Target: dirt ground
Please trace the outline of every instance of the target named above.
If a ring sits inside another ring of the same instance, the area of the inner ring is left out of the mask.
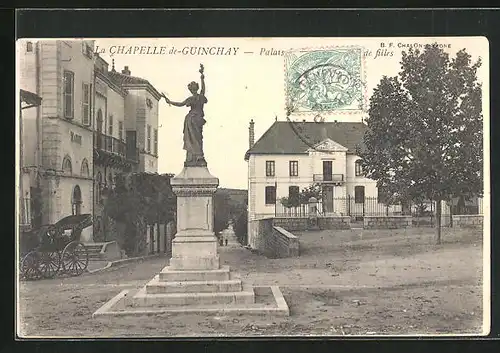
[[[259,316],[171,315],[136,318],[91,318],[92,313],[122,290],[136,288],[145,284],[169,262],[165,258],[156,258],[74,278],[63,278],[20,283],[20,322],[19,331],[21,336],[66,337],[201,336],[374,335],[481,334],[483,321],[482,262],[482,232],[474,230],[443,229],[443,244],[435,246],[433,228],[415,228],[410,230],[384,231],[351,230],[296,233],[300,238],[300,256],[296,258],[270,259],[241,248],[220,248],[221,261],[240,274],[245,281],[258,285],[279,285],[290,308],[290,316],[285,318]]]

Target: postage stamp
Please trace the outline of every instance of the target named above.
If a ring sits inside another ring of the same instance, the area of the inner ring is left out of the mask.
[[[366,103],[365,86],[364,81],[365,69],[363,48],[355,46],[345,47],[336,47],[329,49],[311,49],[289,50],[285,55],[286,104],[290,113],[336,113],[362,111]]]

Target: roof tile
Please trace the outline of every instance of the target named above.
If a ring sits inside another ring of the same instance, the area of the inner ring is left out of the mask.
[[[326,137],[346,147],[350,153],[355,153],[357,147],[363,148],[363,138],[364,134],[367,129],[367,125],[359,122],[294,122],[293,124],[287,121],[276,121],[262,136],[246,154],[244,159],[248,159],[250,154],[299,154],[306,153],[311,146],[324,140],[325,136],[323,130],[323,126],[326,130]]]

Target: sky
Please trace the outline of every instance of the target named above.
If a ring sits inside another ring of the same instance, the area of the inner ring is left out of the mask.
[[[147,79],[158,91],[163,92],[173,101],[181,101],[190,96],[186,85],[193,80],[199,82],[200,62],[205,66],[206,96],[209,102],[205,105],[204,150],[210,172],[219,179],[221,187],[247,189],[247,164],[243,157],[248,148],[248,126],[251,118],[255,123],[255,140],[257,141],[276,119],[285,121],[285,67],[284,52],[302,50],[310,51],[339,47],[357,46],[362,48],[365,58],[363,65],[367,100],[383,75],[396,76],[400,70],[401,51],[408,51],[410,45],[438,43],[453,56],[459,50],[465,48],[475,61],[480,56],[484,63],[478,75],[486,90],[488,71],[488,41],[483,37],[400,38],[373,38],[162,38],[158,39],[146,38],[95,39],[96,51],[111,65],[114,58],[116,71],[120,71],[127,65],[132,75]],[[170,106],[162,99],[159,109],[159,157],[158,168],[160,173],[178,173],[182,170],[185,152],[182,148],[182,134],[184,118],[189,109]],[[348,114],[336,111],[322,114],[326,121],[359,121],[368,115],[364,111]],[[314,114],[306,114],[299,117],[292,114],[291,119],[313,121]],[[484,105],[489,106],[488,98],[486,94]]]

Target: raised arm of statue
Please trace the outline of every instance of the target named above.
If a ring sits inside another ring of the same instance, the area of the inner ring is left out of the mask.
[[[168,104],[173,105],[178,107],[182,107],[186,105],[187,101],[187,99],[182,102],[175,102],[168,99],[164,93],[162,93],[162,97],[165,99]]]
[[[204,96],[205,96],[205,85],[204,74],[202,74],[201,77],[201,89],[200,94]]]
[[[200,94],[203,96],[205,96],[205,86],[204,65],[202,64],[200,64],[200,68],[199,71],[201,75],[200,77],[201,83],[201,89]]]

